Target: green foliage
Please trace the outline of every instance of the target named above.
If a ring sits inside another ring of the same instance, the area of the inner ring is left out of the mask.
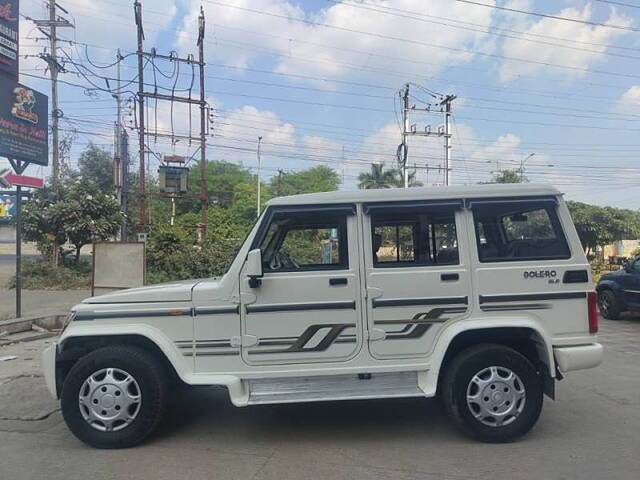
[[[307,193],[324,192],[337,190],[340,184],[340,177],[332,168],[322,165],[311,168],[296,172],[288,172],[272,177],[269,185],[273,196],[283,196]]]
[[[90,142],[87,147],[80,155],[78,159],[79,173],[83,180],[95,184],[103,194],[110,194],[114,193],[113,171],[113,163],[110,153],[98,147],[94,144]]]
[[[22,262],[22,288],[30,290],[58,290],[81,289],[89,289],[91,286],[91,272],[92,268],[90,263],[81,261],[77,262],[71,261],[66,266],[54,268],[49,261],[43,260],[33,261],[27,260]],[[15,288],[15,276],[9,280],[7,287],[12,289]]]
[[[525,176],[523,176],[519,169],[504,169],[506,170],[501,170],[495,175],[490,183],[498,183],[502,184],[513,183],[524,183],[529,181]]]
[[[618,240],[637,238],[640,236],[640,213],[627,209],[621,209],[610,207],[602,207],[568,200],[567,205],[570,211],[577,231],[584,249],[589,254],[595,251],[596,247],[607,245]]]
[[[358,188],[363,189],[375,189],[396,188],[400,188],[404,186],[404,181],[401,170],[395,169],[384,169],[384,163],[372,163],[370,172],[361,172],[358,177],[359,183]],[[409,187],[418,187],[424,185],[416,179],[416,172],[414,171],[409,173]]]

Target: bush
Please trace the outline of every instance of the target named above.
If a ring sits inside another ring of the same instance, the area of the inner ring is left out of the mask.
[[[33,261],[27,260],[22,263],[22,288],[30,290],[59,290],[90,289],[91,285],[91,275],[92,267],[89,262],[81,261],[71,261],[65,266],[61,266],[57,268],[53,267],[50,262],[43,260]],[[15,289],[15,275],[8,282],[7,287],[11,289]]]

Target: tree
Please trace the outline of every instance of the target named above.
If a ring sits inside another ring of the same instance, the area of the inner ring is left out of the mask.
[[[392,169],[384,170],[384,163],[371,163],[371,172],[363,172],[358,176],[359,183],[358,188],[363,189],[394,188],[400,188],[404,187],[404,179],[401,171],[397,169]],[[410,187],[418,187],[423,185],[422,182],[416,180],[416,171],[409,172],[408,182]]]
[[[269,185],[273,196],[293,195],[297,194],[308,193],[332,191],[337,190],[340,184],[340,177],[332,168],[322,165],[295,172],[284,173],[272,177]]]
[[[597,247],[602,247],[618,240],[637,238],[640,234],[640,213],[627,209],[619,209],[611,207],[602,207],[568,200],[567,204],[583,247],[588,254],[593,254]]]
[[[90,141],[87,147],[80,155],[78,159],[79,173],[84,180],[96,184],[103,194],[111,194],[114,192],[113,171],[113,165],[110,153],[98,147]]]
[[[384,170],[384,163],[372,163],[370,172],[361,172],[358,177],[359,183],[358,187],[361,189],[380,189],[398,187],[398,171],[394,169]]]
[[[502,184],[513,183],[523,183],[528,182],[527,178],[523,176],[519,169],[507,169],[503,170],[499,170],[497,174],[495,174],[491,182],[488,183],[498,183]]]

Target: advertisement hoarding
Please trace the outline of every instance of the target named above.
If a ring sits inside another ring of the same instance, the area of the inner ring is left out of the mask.
[[[18,47],[19,37],[19,0],[0,0],[0,75],[6,76],[14,81],[18,81],[18,75],[19,53]]]
[[[48,165],[48,96],[15,82],[7,77],[0,76],[0,156],[44,166]]]
[[[9,223],[13,220],[15,213],[15,196],[9,195],[0,195],[0,224],[4,224]]]

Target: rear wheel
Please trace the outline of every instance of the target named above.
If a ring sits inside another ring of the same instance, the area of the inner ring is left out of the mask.
[[[539,374],[528,359],[513,349],[501,345],[485,344],[472,347],[459,353],[447,367],[442,386],[443,401],[446,411],[460,429],[468,435],[482,441],[495,443],[511,441],[527,433],[535,424],[540,415],[543,399],[542,381]]]
[[[150,354],[142,349],[126,346],[108,346],[94,351],[83,357],[74,365],[65,380],[62,391],[61,400],[62,411],[65,421],[72,432],[82,441],[97,448],[126,448],[140,443],[151,433],[160,420],[165,407],[166,385],[164,370],[158,361]]]
[[[598,307],[601,315],[606,319],[615,320],[619,319],[620,314],[620,310],[619,303],[616,298],[615,294],[610,290],[606,289],[598,292]]]

